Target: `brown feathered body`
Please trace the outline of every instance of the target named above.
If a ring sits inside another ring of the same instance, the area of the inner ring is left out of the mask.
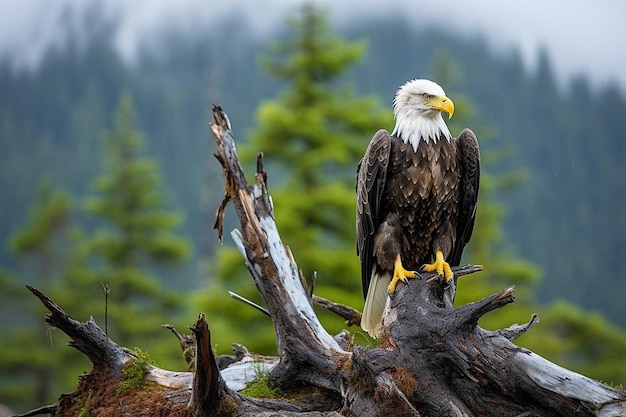
[[[456,231],[460,192],[460,161],[455,142],[444,140],[434,142],[421,141],[415,153],[409,144],[392,135],[385,193],[382,197],[381,213],[386,213],[386,217],[379,227],[383,233],[378,233],[374,240],[374,253],[377,258],[376,265],[386,271],[393,271],[393,262],[397,253],[401,255],[405,268],[416,271],[425,263],[433,261],[435,248],[440,248],[447,260],[451,252],[453,243],[456,239]],[[389,231],[397,236],[393,239],[389,239],[384,232],[391,222],[392,227]],[[401,247],[395,249],[386,247],[394,244],[393,242],[401,243]]]

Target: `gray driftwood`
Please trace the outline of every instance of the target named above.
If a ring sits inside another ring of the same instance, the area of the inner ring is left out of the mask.
[[[217,211],[215,226],[221,240],[223,215],[228,202],[233,202],[241,225],[231,233],[274,322],[278,356],[274,358],[259,358],[238,345],[234,357],[216,358],[211,349],[209,325],[202,313],[191,328],[196,339],[195,372],[173,372],[151,367],[145,377],[158,385],[117,395],[111,387],[118,385],[122,366],[133,359],[132,353],[113,343],[91,320],[86,323],[77,322],[37,290],[31,289],[51,311],[45,320],[68,334],[73,339],[72,345],[87,355],[93,364],[92,373],[80,379],[76,392],[62,396],[56,409],[56,416],[76,415],[85,403],[90,416],[107,415],[275,416],[519,416],[626,416],[626,393],[560,367],[515,344],[511,340],[529,330],[537,320],[535,316],[526,324],[498,331],[486,331],[476,324],[484,314],[513,302],[513,286],[482,300],[456,308],[445,307],[441,286],[429,273],[400,287],[388,301],[383,320],[383,335],[377,348],[354,345],[348,331],[332,337],[324,328],[313,310],[313,298],[302,279],[291,251],[281,241],[274,219],[272,203],[266,188],[266,174],[259,154],[254,184],[248,184],[238,160],[228,117],[219,107],[214,107],[212,129],[218,144],[217,158],[222,165],[225,179],[224,198]],[[254,373],[253,362],[270,372],[271,380],[286,395],[282,400],[248,398],[237,392]],[[457,276],[479,271],[478,265],[455,268]],[[348,310],[345,314],[352,320],[356,316]]]

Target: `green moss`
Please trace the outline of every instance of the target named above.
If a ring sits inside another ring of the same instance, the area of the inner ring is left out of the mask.
[[[188,364],[193,361],[193,359],[195,356],[195,346],[190,346],[183,351],[183,356]]]
[[[282,392],[278,387],[274,386],[270,380],[269,373],[262,370],[260,364],[254,363],[253,365],[255,373],[255,379],[252,381],[246,384],[246,386],[240,393],[249,397],[260,398],[269,398],[274,399],[282,397]]]
[[[90,390],[88,394],[87,398],[83,407],[81,408],[77,417],[90,417],[89,410],[90,405],[92,396],[92,391]]]
[[[145,375],[149,372],[150,366],[155,364],[148,353],[138,348],[133,349],[137,358],[128,361],[122,368],[120,382],[116,390],[116,395],[130,389],[134,389],[143,388],[149,385],[149,381],[145,379]]]
[[[83,405],[78,413],[78,417],[89,417],[89,408],[91,405],[91,396],[92,392],[93,391],[89,390],[89,395],[88,393],[87,398],[85,401],[85,405]]]

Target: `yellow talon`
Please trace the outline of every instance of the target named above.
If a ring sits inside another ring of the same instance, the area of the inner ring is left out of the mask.
[[[425,272],[437,272],[438,275],[444,277],[446,283],[448,283],[454,276],[450,266],[444,259],[443,254],[439,249],[436,253],[436,258],[434,263],[425,265],[421,268]]]
[[[403,267],[399,254],[394,263],[394,274],[392,280],[388,286],[388,291],[391,293],[395,292],[396,287],[399,281],[406,283],[407,278],[411,279],[415,278],[419,278],[419,274],[414,271],[407,270]]]

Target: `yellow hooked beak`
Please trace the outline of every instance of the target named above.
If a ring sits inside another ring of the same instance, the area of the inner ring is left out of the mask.
[[[428,100],[425,104],[431,108],[437,110],[444,112],[448,114],[450,119],[453,115],[454,111],[454,104],[452,100],[445,96],[434,96]]]

